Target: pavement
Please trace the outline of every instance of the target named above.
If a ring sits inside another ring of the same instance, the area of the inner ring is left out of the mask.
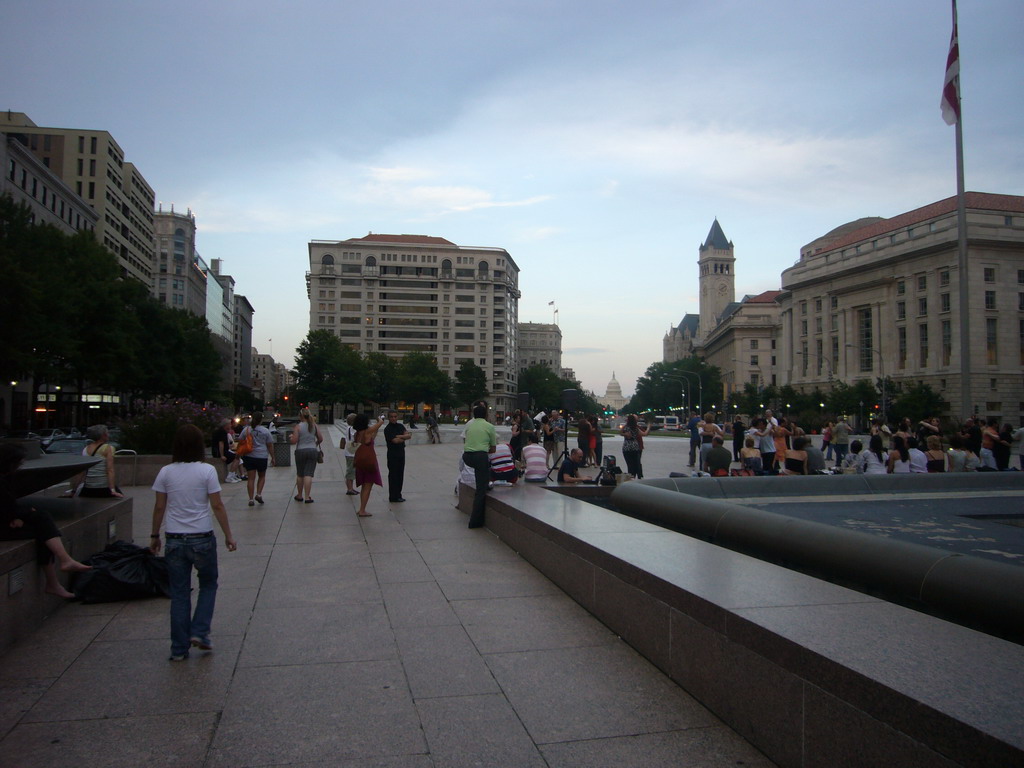
[[[468,530],[466,516],[455,508],[456,467],[462,446],[450,431],[444,444],[408,447],[403,504],[389,504],[385,489],[374,488],[367,518],[356,518],[357,496],[346,496],[337,428],[327,427],[330,445],[313,485],[314,504],[296,503],[293,467],[270,469],[262,506],[248,507],[244,483],[225,485],[223,493],[239,551],[219,550],[220,580],[212,637],[215,651],[194,651],[184,663],[169,663],[169,602],[162,599],[95,605],[68,604],[0,660],[0,768],[135,766],[328,766],[370,768],[637,766],[771,766],[767,759],[486,530]],[[685,441],[649,439],[644,460],[648,477],[685,467]],[[148,488],[131,488],[136,543],[147,543],[154,495]],[[616,452],[616,439],[605,439],[605,453]],[[377,447],[385,482],[384,449]]]

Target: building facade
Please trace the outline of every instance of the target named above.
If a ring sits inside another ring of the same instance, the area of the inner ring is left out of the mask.
[[[789,383],[800,389],[828,388],[828,381],[891,378],[897,383],[927,384],[949,402],[954,419],[972,415],[959,413],[962,393],[961,354],[970,355],[969,399],[974,413],[1019,424],[1024,407],[1024,197],[966,192],[969,305],[961,306],[959,294],[957,203],[955,196],[888,219],[874,220],[824,244],[816,241],[801,250],[800,262],[782,273],[779,357]],[[965,312],[969,320],[969,338],[961,338],[960,321]]]
[[[559,375],[562,368],[562,335],[558,325],[541,323],[521,322],[518,326],[518,363],[520,372],[535,365],[543,365]]]
[[[499,415],[514,408],[518,373],[518,267],[505,249],[460,246],[440,237],[370,234],[365,237],[339,241],[314,240],[309,243],[309,271],[306,276],[311,330],[325,329],[337,334],[344,343],[363,352],[377,351],[397,358],[414,351],[433,355],[440,369],[453,378],[463,360],[469,360],[483,368],[488,378],[491,405]]]
[[[66,234],[73,234],[80,231],[94,231],[98,220],[98,214],[37,157],[29,148],[29,138],[25,134],[0,132],[0,165],[5,171],[0,187],[0,196],[7,196],[17,203],[26,205],[30,209],[33,223],[49,224],[58,228]]]
[[[155,252],[153,223],[155,196],[153,190],[134,166],[124,160],[124,153],[112,136],[105,131],[43,127],[38,126],[23,113],[7,111],[0,113],[0,130],[24,136],[25,144],[41,163],[59,178],[97,213],[95,232],[97,240],[117,256],[124,275],[139,280],[152,289],[152,274]]]
[[[190,209],[184,214],[174,212],[173,206],[169,212],[163,212],[162,207],[154,214],[154,230],[157,248],[153,281],[153,296],[174,309],[183,309],[201,317],[207,317],[207,299],[208,269],[204,269],[195,248],[196,230],[195,218]]]
[[[926,384],[950,403],[950,416],[958,420],[974,414],[1019,424],[1024,413],[1024,197],[970,192],[966,193],[968,261],[968,306],[961,306],[958,260],[957,200],[954,196],[890,218],[861,218],[843,225],[801,248],[799,262],[782,272],[782,291],[769,291],[721,306],[717,298],[727,296],[733,275],[732,247],[716,224],[700,252],[701,304],[699,315],[689,314],[664,337],[664,360],[669,363],[694,353],[721,370],[726,396],[749,383],[759,386],[790,385],[800,391],[829,390],[835,382],[890,379],[897,385]],[[960,413],[964,383],[960,368],[962,354],[969,355],[970,376],[966,384],[971,414]],[[961,318],[969,319],[969,337],[961,338]]]

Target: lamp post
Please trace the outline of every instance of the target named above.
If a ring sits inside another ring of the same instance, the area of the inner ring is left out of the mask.
[[[825,363],[828,371],[828,381],[831,386],[833,380],[833,371],[832,364],[828,357],[826,356],[808,352],[805,356],[816,358]],[[801,351],[797,351],[793,354],[797,356],[804,356],[805,353]],[[854,345],[846,345],[850,347]]]
[[[886,380],[884,372],[884,360],[880,350],[873,347],[868,347],[869,351],[878,355],[879,361],[879,375],[881,379],[881,417],[883,423],[887,423],[887,408],[886,385]],[[847,343],[845,347],[858,349],[856,345]]]
[[[703,404],[702,393],[702,383],[699,374],[686,371],[679,370],[675,372],[687,376],[694,376],[698,384],[698,394],[699,396],[698,411],[703,412],[702,402]],[[677,376],[670,374],[665,374],[664,377],[666,378],[679,380]]]

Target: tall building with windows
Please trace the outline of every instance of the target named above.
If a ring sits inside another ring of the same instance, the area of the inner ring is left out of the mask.
[[[195,247],[196,226],[195,217],[190,210],[183,214],[174,211],[173,206],[169,212],[164,212],[161,206],[154,216],[154,227],[157,249],[157,255],[154,263],[153,294],[158,300],[176,309],[183,309],[201,317],[207,316],[207,297],[208,269],[204,269]]]
[[[37,126],[24,112],[0,111],[0,131],[24,137],[25,144],[44,166],[62,180],[67,187],[94,209],[97,215],[95,234],[98,241],[117,256],[124,275],[139,280],[151,289],[154,253],[154,192],[135,166],[125,161],[123,150],[107,131],[43,127]]]
[[[364,237],[340,241],[313,240],[309,244],[309,270],[306,277],[310,309],[310,330],[325,329],[337,334],[345,344],[363,352],[376,351],[398,358],[413,350],[434,356],[440,369],[453,377],[464,359],[483,367],[488,379],[491,404],[498,416],[514,408],[518,370],[517,351],[518,303],[518,267],[505,249],[461,246],[436,236],[370,234]]]
[[[552,370],[556,375],[560,375],[562,367],[562,336],[559,326],[555,324],[521,322],[518,326],[518,355],[520,372],[535,365],[542,365]]]
[[[901,382],[926,384],[946,398],[957,419],[969,415],[959,413],[961,400],[961,354],[970,354],[969,398],[975,413],[1018,423],[1024,407],[1024,197],[970,192],[966,193],[969,305],[961,306],[959,292],[957,201],[954,196],[888,219],[874,219],[861,226],[849,227],[838,236],[826,236],[801,249],[799,262],[782,273],[780,357],[788,382],[801,389],[826,388],[829,381],[888,378]],[[967,313],[970,337],[961,339],[960,320]]]
[[[0,182],[0,196],[9,196],[14,202],[28,206],[34,223],[53,225],[67,234],[95,230],[98,219],[96,211],[84,201],[29,149],[30,140],[27,135],[15,132],[9,133],[0,132],[0,165],[6,173]]]

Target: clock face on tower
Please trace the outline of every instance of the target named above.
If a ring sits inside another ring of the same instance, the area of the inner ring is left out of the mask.
[[[719,282],[717,285],[717,291],[719,296],[722,297],[726,296],[727,290],[727,284],[724,282]]]

